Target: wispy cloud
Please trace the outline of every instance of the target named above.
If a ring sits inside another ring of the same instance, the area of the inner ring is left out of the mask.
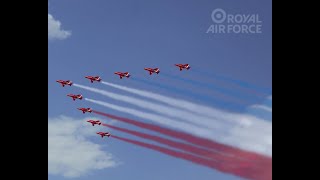
[[[111,154],[102,150],[102,146],[94,143],[89,140],[88,137],[97,135],[94,133],[100,130],[104,127],[96,126],[93,129],[90,124],[83,119],[75,119],[65,116],[61,116],[57,118],[48,118],[48,173],[54,175],[61,175],[69,178],[82,176],[94,170],[104,169],[116,166],[118,163],[116,162]],[[87,118],[90,119],[98,119],[96,118]]]
[[[68,38],[71,34],[71,31],[67,31],[62,29],[61,26],[61,22],[55,19],[54,18],[51,14],[48,14],[48,39],[51,40],[58,39],[60,40]]]
[[[260,105],[256,104],[257,105],[252,105],[251,108],[259,109],[272,113],[272,108],[269,107],[264,105]]]

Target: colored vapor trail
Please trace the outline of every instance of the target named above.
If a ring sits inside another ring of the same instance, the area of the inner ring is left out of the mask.
[[[114,135],[110,137],[132,144],[149,149],[160,152],[167,155],[177,158],[186,160],[196,164],[202,165],[222,172],[227,173],[246,178],[250,179],[261,180],[271,180],[271,175],[270,177],[269,173],[265,173],[265,170],[248,168],[248,164],[243,164],[238,166],[234,165],[226,166],[219,162],[212,160],[210,160],[195,156],[191,154],[186,153],[177,151],[159,146],[142,142]]]
[[[110,114],[97,111],[93,110],[93,113],[107,117],[116,120],[133,125],[138,127],[156,132],[173,138],[179,139],[192,144],[205,148],[209,149],[212,151],[223,154],[227,154],[234,157],[239,157],[247,159],[249,161],[253,161],[265,164],[270,164],[273,160],[269,157],[252,152],[250,152],[242,150],[226,145],[207,139],[199,137],[186,133],[178,131],[173,130],[168,128],[162,127],[152,124],[141,122],[134,120],[122,117],[117,116]]]
[[[204,75],[208,76],[213,77],[221,81],[222,81],[234,84],[240,87],[248,89],[254,90],[260,93],[269,94],[271,93],[271,89],[270,88],[262,87],[256,85],[252,83],[247,82],[230,77],[225,76],[212,72],[213,71],[208,72],[201,70],[200,71],[201,67],[199,68],[194,68],[192,72],[194,72],[200,75]]]
[[[125,128],[122,128],[106,124],[101,124],[104,126],[123,132],[142,138],[150,140],[167,145],[171,147],[186,151],[187,152],[202,156],[206,158],[210,158],[219,160],[220,159],[222,160],[220,155],[215,152],[205,149],[199,147],[193,146],[189,144],[175,141],[157,136],[139,132],[137,131],[130,130]]]
[[[113,83],[102,81],[102,85],[103,84],[128,92],[144,97],[157,101],[158,101],[176,108],[181,108],[179,109],[187,110],[193,113],[201,115],[205,115],[205,116],[214,118],[218,117],[214,114],[221,114],[220,112],[211,108],[210,107],[198,104],[188,101],[171,97],[166,96],[148,91],[144,90],[137,89],[124,86],[115,84]]]
[[[243,109],[243,105],[234,104],[234,103],[223,100],[217,98],[204,95],[196,93],[183,89],[177,88],[172,86],[166,85],[160,83],[149,81],[139,78],[136,77],[131,79],[134,81],[158,88],[163,89],[167,91],[172,92],[193,98],[194,99],[200,100],[208,104],[212,104],[216,106],[220,107],[227,110],[233,110],[238,111],[239,109]]]
[[[124,128],[117,127],[112,125],[104,124],[102,124],[102,125],[116,130],[136,136],[142,138],[150,140],[169,146],[173,148],[179,149],[196,155],[215,160],[219,162],[230,163],[252,163],[252,167],[259,166],[260,166],[259,162],[257,162],[249,161],[245,159],[241,159],[241,157],[232,157],[227,155],[229,154],[223,154],[206,149],[202,148],[189,144],[171,140],[169,139],[158,136],[152,135],[131,130]]]
[[[258,100],[261,100],[261,97],[256,96],[252,96],[252,94],[246,94],[239,91],[232,90],[232,89],[223,88],[213,84],[205,83],[181,77],[168,74],[162,73],[162,75],[172,79],[174,79],[188,83],[196,86],[200,86],[208,89],[216,91],[222,94],[226,94],[233,97],[238,98],[240,98],[247,101],[252,101],[254,102]]]
[[[188,111],[170,107],[149,101],[146,101],[141,99],[115,93],[110,92],[108,91],[90,87],[77,84],[74,84],[74,86],[93,92],[103,95],[110,98],[128,103],[153,111],[160,114],[164,114],[164,115],[183,120],[187,121],[190,123],[197,123],[197,125],[204,128],[206,127],[217,128],[222,129],[225,124],[224,122],[223,124],[216,120],[212,118],[204,117],[206,116],[195,115],[195,114]],[[194,119],[199,119],[199,121],[194,121]]]
[[[239,117],[235,117],[235,113],[231,114],[232,113],[227,113],[221,110],[207,106],[182,99],[180,99],[173,97],[163,95],[145,90],[138,89],[125,86],[112,83],[104,81],[101,83],[117,89],[121,90],[153,100],[153,102],[158,102],[163,103],[172,107],[190,112],[191,112],[200,116],[199,117],[203,116],[216,119],[230,121],[228,122],[236,123],[240,124],[243,123],[243,120],[240,121],[235,119],[242,119]],[[259,107],[262,105],[255,105],[251,108],[257,107],[255,106]],[[271,107],[267,109],[269,111],[273,111]],[[212,121],[208,122],[212,124]]]

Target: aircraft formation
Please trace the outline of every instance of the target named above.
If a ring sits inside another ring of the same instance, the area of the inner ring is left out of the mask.
[[[90,80],[91,84],[92,83],[95,81],[99,82],[102,80],[100,76],[85,76],[86,79]],[[158,74],[160,73],[160,69],[158,68],[144,68],[144,70],[148,71],[151,76],[154,73]],[[192,67],[189,66],[189,64],[173,64],[178,67],[181,72],[184,69],[188,70]],[[74,102],[77,99],[82,100],[83,98],[84,97],[80,94],[67,94],[67,96],[71,97]],[[63,87],[67,85],[71,86],[73,83],[72,81],[68,80],[57,80],[56,82],[60,83],[62,86]],[[114,74],[118,75],[120,78],[121,79],[124,77],[128,78],[132,75],[129,74],[129,72],[115,72]],[[88,120],[86,121],[92,124],[92,126],[96,125],[100,125],[102,124],[100,120]],[[84,114],[87,112],[91,113],[93,109],[89,108],[76,108],[79,110]],[[105,136],[109,137],[112,135],[108,132],[97,132],[96,134],[100,135],[102,139]]]

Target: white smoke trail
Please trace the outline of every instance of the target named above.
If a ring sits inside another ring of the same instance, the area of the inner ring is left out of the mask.
[[[190,112],[203,116],[203,115],[207,117],[221,120],[225,120],[233,123],[237,123],[243,126],[250,124],[250,119],[258,120],[249,115],[248,114],[246,118],[240,118],[244,116],[243,114],[230,113],[219,110],[206,106],[195,103],[188,101],[166,96],[159,94],[142,90],[119,85],[108,82],[103,81],[102,83],[109,86],[125,91],[144,97],[164,103],[174,107],[190,111]]]
[[[195,113],[199,114],[203,114],[209,117],[216,117],[216,115],[220,113],[220,112],[206,106],[201,105],[184,100],[178,99],[172,97],[168,97],[160,94],[155,93],[128,87],[115,84],[103,81],[102,83],[109,86],[125,91],[144,97],[159,101],[172,106],[188,110]]]
[[[227,121],[232,123],[233,128],[237,123],[242,128],[252,126],[252,131],[256,130],[257,131],[264,132],[268,134],[272,134],[271,124],[254,116],[250,115],[241,114],[225,112],[217,109],[202,105],[194,103],[188,101],[166,96],[159,94],[142,90],[127,87],[103,81],[103,84],[125,91],[144,97],[149,98],[153,100],[165,103],[172,106],[176,108],[182,109],[190,111],[194,114],[190,117],[193,123],[196,122],[204,125],[205,126],[212,127],[213,120]],[[181,117],[186,118],[187,114],[183,113],[178,115]],[[200,115],[193,115],[196,114],[206,114],[206,118]],[[253,127],[260,127],[254,130]],[[211,119],[209,121],[207,117],[211,117]],[[175,110],[174,108],[170,108],[170,110]],[[176,111],[172,113],[177,115]],[[226,121],[222,123],[227,124]],[[249,136],[251,135],[246,135]]]
[[[272,154],[272,139],[271,134],[262,134],[253,132],[248,129],[244,129],[236,127],[228,129],[227,133],[223,133],[216,131],[212,131],[204,128],[200,128],[184,122],[175,121],[162,116],[149,113],[130,108],[119,106],[105,102],[95,100],[87,98],[84,99],[88,101],[108,108],[109,108],[141,118],[148,120],[180,130],[202,137],[210,139],[226,144],[237,147],[241,149],[252,151],[266,155],[271,156]],[[261,128],[261,127],[254,127],[257,128]],[[262,127],[263,129],[267,127]]]
[[[234,124],[232,124],[228,125],[228,124],[224,122],[220,122],[213,118],[208,118],[200,115],[196,115],[193,113],[179,109],[165,106],[160,104],[155,103],[128,96],[116,94],[108,91],[81,85],[77,84],[74,84],[74,86],[94,92],[108,97],[114,99],[118,100],[138,106],[142,108],[148,109],[158,113],[164,115],[182,120],[187,121],[195,125],[204,127],[208,127],[215,130],[225,129],[227,125],[228,126],[234,126]]]
[[[181,130],[189,132],[192,131],[196,134],[200,136],[209,136],[211,133],[211,131],[207,129],[196,127],[188,123],[176,121],[167,118],[159,115],[157,115],[150,113],[145,112],[134,109],[124,107],[115,105],[110,103],[100,101],[87,98],[84,99],[88,101],[111,109],[112,109],[129,114],[133,115],[137,117],[150,120],[160,124],[175,128],[177,128]],[[222,138],[217,136],[216,136],[216,138]]]
[[[262,137],[268,136],[272,134],[271,129],[271,124],[253,117],[244,115],[240,116],[235,115],[231,116],[227,113],[223,113],[231,118],[238,118],[238,120],[242,122],[242,124],[234,123],[214,119],[210,119],[206,117],[196,115],[193,113],[174,108],[170,108],[159,104],[127,96],[117,94],[95,88],[90,87],[77,84],[73,85],[108,97],[135,105],[143,108],[148,109],[161,114],[172,117],[187,121],[199,127],[207,128],[213,131],[218,132],[221,134],[231,134],[237,132],[237,136],[240,138],[251,139],[255,142],[256,137],[252,136],[252,134],[258,134]],[[264,142],[256,142],[260,144]],[[171,120],[177,120],[172,118],[171,118]],[[224,138],[228,138],[225,135]],[[268,143],[270,140],[268,137]],[[238,132],[239,128],[241,130]]]

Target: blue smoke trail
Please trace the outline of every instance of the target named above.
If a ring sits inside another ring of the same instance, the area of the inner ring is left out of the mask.
[[[229,82],[233,83],[241,87],[243,87],[249,89],[253,89],[259,92],[266,94],[271,94],[272,90],[269,88],[261,87],[250,83],[235,79],[228,77],[224,77],[226,76],[219,75],[213,72],[205,72],[195,68],[191,71],[202,75],[213,77],[217,79],[218,79]]]
[[[212,104],[221,108],[223,108],[227,110],[239,111],[243,111],[246,107],[244,106],[228,102],[225,102],[218,99],[206,96],[199,94],[194,93],[173,87],[157,83],[149,81],[144,80],[136,77],[130,79],[132,79],[132,80],[149,85],[159,88],[169,91],[173,92],[197,99],[202,101],[206,103]]]
[[[230,90],[231,89],[222,88],[213,84],[211,84],[200,82],[193,80],[188,79],[176,76],[163,73],[161,74],[169,78],[175,79],[189,83],[194,85],[201,86],[207,88],[211,89],[209,90],[214,90],[223,94],[227,94],[236,98],[239,98],[247,101],[250,100],[254,102],[261,100],[263,99],[260,97],[250,95],[246,95],[238,91]]]

